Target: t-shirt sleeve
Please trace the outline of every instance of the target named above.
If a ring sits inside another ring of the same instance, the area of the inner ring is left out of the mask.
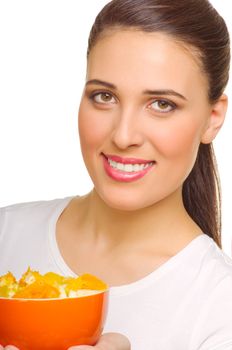
[[[228,268],[229,271],[228,276],[220,281],[214,291],[208,296],[207,300],[205,300],[204,305],[199,315],[197,324],[192,335],[190,350],[232,350],[232,274]]]

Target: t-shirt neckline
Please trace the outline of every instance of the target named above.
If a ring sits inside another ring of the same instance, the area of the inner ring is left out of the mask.
[[[202,233],[190,242],[182,249],[175,255],[169,259],[153,271],[147,275],[136,281],[128,284],[110,287],[110,294],[115,296],[119,296],[133,292],[139,289],[144,288],[151,284],[156,280],[160,278],[165,274],[174,269],[178,264],[183,263],[184,260],[190,256],[191,252],[196,251],[196,249],[208,248],[213,242],[212,238],[207,235]],[[64,210],[68,205],[74,197],[67,197],[62,200],[58,204],[49,222],[48,231],[48,242],[51,254],[53,261],[61,273],[66,276],[79,277],[68,265],[65,261],[59,249],[56,237],[56,226],[58,219]]]

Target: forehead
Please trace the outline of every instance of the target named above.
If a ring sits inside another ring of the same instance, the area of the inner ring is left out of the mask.
[[[170,86],[170,84],[176,84],[175,88],[186,89],[191,85],[203,85],[207,88],[207,79],[201,67],[199,56],[192,47],[179,42],[172,37],[162,33],[148,33],[137,30],[124,30],[120,30],[112,31],[104,34],[97,42],[91,51],[88,59],[87,74],[88,79],[93,79],[98,78],[115,83],[122,84],[140,84],[145,88],[149,85],[159,84],[159,88]]]

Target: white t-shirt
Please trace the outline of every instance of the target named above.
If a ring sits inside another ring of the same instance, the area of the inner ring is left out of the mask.
[[[108,317],[105,326],[105,332],[119,332],[124,334],[131,340],[132,350],[232,350],[232,260],[219,249],[212,239],[204,234],[196,238],[182,250],[157,269],[145,277],[131,284],[110,288]],[[55,229],[57,220],[71,198],[18,204],[0,209],[0,276],[10,270],[18,278],[25,272],[28,266],[43,273],[51,271],[68,276],[76,276],[63,259],[57,244]]]

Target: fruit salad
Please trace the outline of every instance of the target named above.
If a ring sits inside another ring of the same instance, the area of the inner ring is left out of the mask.
[[[76,278],[62,276],[53,272],[49,272],[43,275],[41,275],[38,271],[34,271],[29,267],[19,280],[18,282],[11,272],[10,272],[0,277],[0,297],[9,298],[34,299],[66,298],[87,296],[105,291],[108,287],[106,284],[96,277],[90,274],[84,274]]]

